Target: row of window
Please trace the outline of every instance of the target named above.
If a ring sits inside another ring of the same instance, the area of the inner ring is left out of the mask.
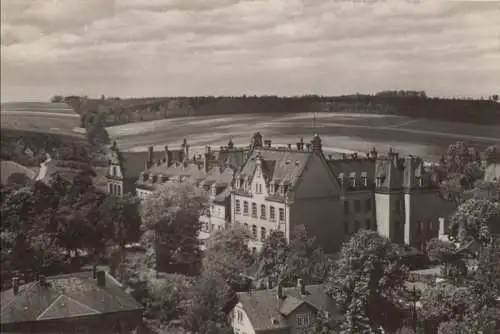
[[[255,224],[250,227],[251,232],[251,237],[256,240],[259,240],[258,235],[258,229],[256,225]],[[263,241],[266,239],[267,235],[267,231],[265,227],[261,227],[260,230],[260,240]],[[243,226],[246,230],[249,230],[249,225],[246,223],[244,223]]]
[[[368,212],[367,213],[372,211],[372,198],[369,198],[365,200],[365,203],[364,212]],[[353,201],[354,205],[353,211],[356,212],[360,212],[362,211],[361,204],[361,200],[355,200]],[[344,214],[349,214],[350,210],[349,201],[344,201]]]
[[[260,216],[258,216],[257,205],[254,201],[251,204],[251,216],[254,218],[267,219],[267,208],[265,204],[260,204]],[[276,211],[274,206],[269,206],[269,221],[276,221]],[[243,201],[243,215],[249,215],[249,201]],[[285,213],[284,208],[279,208],[279,222],[285,221]],[[241,212],[241,202],[237,199],[235,202],[235,212],[240,215]]]

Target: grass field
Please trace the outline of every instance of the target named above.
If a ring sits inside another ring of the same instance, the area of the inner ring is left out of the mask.
[[[1,128],[6,129],[29,131],[58,134],[75,137],[83,137],[84,133],[80,126],[80,118],[67,104],[61,103],[43,103],[28,102],[24,103],[10,103],[2,105],[1,116]]]
[[[336,114],[317,114],[315,123],[313,114],[261,115],[212,116],[201,119],[197,117],[187,117],[147,122],[143,122],[110,127],[108,131],[111,137],[116,139],[121,148],[128,150],[143,150],[150,145],[156,145],[159,150],[166,144],[173,147],[178,146],[185,136],[193,147],[199,149],[206,145],[218,146],[227,144],[229,138],[238,145],[248,145],[251,134],[258,131],[278,145],[295,144],[301,136],[308,141],[314,133],[320,133],[326,151],[365,151],[374,146],[381,150],[387,150],[389,145],[405,154],[416,154],[432,160],[436,159],[445,152],[448,145],[459,140],[469,142],[483,148],[493,144],[500,144],[500,124],[488,126],[410,118],[398,116],[355,114]]]

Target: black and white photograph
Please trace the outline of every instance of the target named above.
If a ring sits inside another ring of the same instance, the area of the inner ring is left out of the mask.
[[[0,0],[1,53],[0,208],[1,288],[0,333],[81,334],[500,334],[500,0]]]

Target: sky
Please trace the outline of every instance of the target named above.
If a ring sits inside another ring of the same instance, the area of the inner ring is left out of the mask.
[[[488,96],[500,92],[500,1],[390,0],[385,1],[369,0],[1,0],[1,98],[3,102],[27,100],[47,101],[54,95],[118,96],[122,97],[220,95],[278,95],[374,93],[381,90],[402,89],[424,90],[431,96]]]

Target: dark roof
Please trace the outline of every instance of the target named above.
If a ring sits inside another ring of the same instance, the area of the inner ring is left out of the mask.
[[[248,148],[234,148],[236,149],[231,149],[219,151],[216,151],[215,156],[216,154],[216,161],[220,164],[224,164],[226,163],[233,168],[238,169],[245,163],[248,153],[249,155],[250,149]]]
[[[149,154],[146,150],[142,152],[121,152],[121,158],[124,176],[124,178],[129,179],[137,179],[142,171],[146,170],[146,163],[148,159]],[[153,160],[156,161],[160,160],[164,158],[164,152],[156,151],[153,154]]]
[[[257,158],[260,157],[262,163],[264,175],[268,178],[268,181],[275,181],[278,183],[287,183],[293,186],[302,174],[313,153],[304,151],[295,151],[275,149],[257,149],[252,151],[249,158],[242,168],[239,175],[243,177],[252,177],[255,171],[257,164]]]
[[[346,180],[351,176],[355,176],[356,183],[361,183],[361,177],[366,175],[367,179],[368,185],[373,184],[374,180],[375,168],[375,162],[373,159],[361,158],[356,159],[350,159],[328,160],[327,162],[334,176],[338,178],[343,174],[343,175]]]
[[[277,298],[277,289],[271,289],[237,293],[238,299],[250,320],[253,326],[254,330],[258,331],[282,328],[287,326],[285,317],[291,313],[304,303],[311,305],[314,309],[327,311],[331,314],[336,314],[336,308],[332,299],[325,294],[324,285],[308,285],[306,288],[306,295],[301,295],[296,287],[290,288],[282,288],[284,297],[281,299]],[[271,322],[274,318],[275,323]]]
[[[231,167],[215,166],[209,171],[205,178],[203,182],[204,185],[209,185],[216,184],[216,186],[223,186],[231,184],[235,172]]]
[[[38,281],[21,285],[18,294],[14,296],[12,288],[1,293],[1,324],[30,322],[54,319],[62,319],[97,314],[123,312],[141,310],[142,306],[131,296],[122,290],[118,282],[106,273],[106,285],[102,287],[97,285],[96,280],[92,278],[92,271],[50,277],[46,277],[47,286],[41,286]]]

